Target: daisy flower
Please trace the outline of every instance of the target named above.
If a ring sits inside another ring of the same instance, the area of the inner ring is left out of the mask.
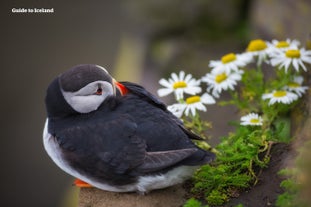
[[[271,43],[267,43],[269,48],[271,51],[272,52],[278,51],[279,50],[284,51],[290,48],[298,48],[300,44],[301,43],[297,40],[293,40],[287,39],[284,41],[272,40]]]
[[[205,75],[201,80],[209,85],[207,89],[209,93],[212,89],[212,95],[218,98],[219,98],[219,94],[224,90],[228,90],[229,89],[234,90],[234,87],[237,83],[237,81],[241,80],[243,72],[242,70],[238,70],[234,72],[229,73],[223,68],[218,68],[217,70],[213,70],[212,72]]]
[[[206,93],[205,93],[201,96],[194,96],[188,97],[185,101],[185,103],[178,103],[168,106],[168,110],[172,112],[173,114],[179,118],[181,118],[183,114],[184,113],[187,117],[191,112],[192,116],[195,116],[197,110],[202,111],[206,111],[206,108],[204,104],[212,104],[216,103],[215,99],[210,95]]]
[[[224,67],[227,72],[236,71],[238,71],[238,69],[245,66],[252,61],[252,55],[251,55],[247,53],[239,54],[230,53],[221,57],[221,60],[214,61],[210,61],[209,66],[209,67],[214,68]]]
[[[297,97],[301,97],[308,89],[308,87],[306,86],[302,86],[303,81],[303,77],[301,76],[294,76],[293,81],[287,84],[283,89],[286,90],[296,93],[299,96]]]
[[[162,88],[157,91],[159,96],[162,97],[174,92],[177,100],[179,100],[183,98],[183,94],[185,93],[189,94],[194,95],[201,92],[200,81],[200,80],[193,79],[191,74],[186,75],[184,71],[180,71],[179,75],[175,74],[177,73],[172,73],[170,78],[168,80],[162,79],[158,83],[166,88]]]
[[[241,120],[241,125],[256,125],[258,126],[263,124],[263,120],[262,117],[255,113],[249,113],[248,115],[242,116],[240,120]]]
[[[292,65],[297,72],[302,68],[305,72],[307,69],[304,63],[308,63],[311,64],[311,50],[306,50],[303,48],[300,49],[296,48],[291,48],[284,51],[280,51],[275,53],[270,54],[270,59],[272,67],[273,66],[277,66],[280,68],[284,68],[286,72],[287,72],[290,66]]]
[[[248,45],[247,50],[246,48],[247,53],[252,54],[250,55],[258,57],[258,59],[257,64],[260,65],[267,57],[269,51],[268,44],[264,41],[260,39],[255,39],[257,40],[252,40]]]
[[[285,90],[275,90],[271,93],[263,94],[262,97],[263,100],[269,99],[269,105],[271,105],[277,103],[289,104],[298,99],[298,95],[292,92]]]

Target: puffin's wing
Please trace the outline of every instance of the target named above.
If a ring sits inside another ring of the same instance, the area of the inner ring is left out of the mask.
[[[143,87],[140,85],[131,82],[127,82],[123,81],[125,82],[119,82],[123,85],[132,93],[140,97],[141,99],[151,103],[159,108],[163,109],[164,111],[168,110],[166,108],[166,105],[155,96],[149,92]]]
[[[171,119],[175,121],[176,123],[184,132],[190,139],[203,140],[205,140],[191,131],[185,128],[182,121],[171,113],[172,112],[168,111],[166,105],[155,96],[149,92],[143,87],[140,85],[134,83],[128,82],[119,82],[124,86],[132,93],[140,97],[141,99],[146,101],[161,109],[167,113],[171,118]]]
[[[104,121],[99,121],[92,123],[83,123],[74,125],[61,131],[56,137],[63,154],[70,165],[76,169],[91,171],[98,177],[109,177],[111,172],[112,173],[121,175],[132,170],[138,173],[150,173],[161,170],[173,165],[190,156],[198,150],[194,148],[166,151],[148,152],[147,153],[145,141],[136,135],[136,124],[128,115],[120,115]]]

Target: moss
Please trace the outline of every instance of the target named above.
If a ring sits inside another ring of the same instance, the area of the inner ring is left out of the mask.
[[[230,199],[230,195],[249,187],[249,186],[257,182],[257,177],[255,172],[255,168],[261,168],[266,166],[269,160],[269,157],[264,155],[259,159],[259,154],[269,149],[268,142],[266,139],[268,137],[259,129],[255,130],[251,127],[239,126],[236,133],[222,139],[222,141],[216,148],[218,152],[217,159],[213,165],[208,165],[202,166],[200,170],[194,175],[194,187],[191,192],[195,195],[197,195],[201,192],[205,192],[207,202],[211,205],[221,205]]]
[[[183,206],[184,207],[209,207],[207,206],[203,206],[201,202],[193,198],[189,199]]]

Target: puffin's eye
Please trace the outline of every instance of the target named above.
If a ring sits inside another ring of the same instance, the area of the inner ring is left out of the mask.
[[[102,88],[98,88],[96,92],[95,91],[95,95],[102,95],[102,91],[103,93]]]

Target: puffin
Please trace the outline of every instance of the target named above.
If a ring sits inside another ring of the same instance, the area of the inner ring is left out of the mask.
[[[77,178],[75,184],[80,187],[93,187],[107,191],[118,192],[136,192],[144,194],[156,189],[160,189],[181,183],[190,178],[199,166],[210,163],[215,157],[214,153],[202,149],[194,144],[193,139],[203,139],[190,130],[186,129],[181,120],[168,111],[166,105],[142,86],[131,82],[117,82],[103,67],[93,64],[82,64],[73,67],[57,76],[48,86],[45,99],[47,116],[43,132],[43,145],[48,155],[57,166],[70,175]]]

